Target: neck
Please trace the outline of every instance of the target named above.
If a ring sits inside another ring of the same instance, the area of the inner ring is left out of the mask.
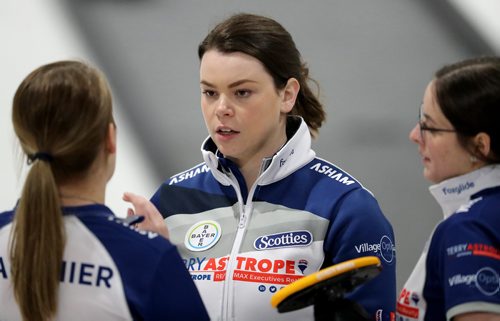
[[[65,206],[72,206],[94,204],[105,204],[105,196],[106,186],[114,168],[114,155],[106,153],[106,152],[103,148],[86,173],[68,179],[63,182],[58,184],[59,193],[62,205]]]
[[[73,206],[82,205],[99,204],[103,204],[104,202],[96,198],[88,197],[84,195],[78,195],[64,194],[62,193],[59,195],[63,206]]]
[[[244,178],[247,185],[247,188],[249,191],[261,173],[261,167],[264,159],[267,158],[272,157],[286,144],[287,140],[286,135],[283,135],[278,144],[273,147],[270,152],[258,154],[251,158],[246,160],[246,162],[236,161],[236,165],[237,164]]]
[[[106,182],[102,181],[101,175],[92,175],[88,177],[59,185],[59,195],[63,206],[72,206],[94,204],[104,204],[105,200],[105,194]]]

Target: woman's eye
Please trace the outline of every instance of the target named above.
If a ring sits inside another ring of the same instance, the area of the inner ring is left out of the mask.
[[[420,124],[421,130],[429,132],[432,136],[436,135],[439,131],[432,127],[429,127],[425,122],[421,122]]]
[[[235,94],[237,95],[235,96],[242,97],[248,97],[251,93],[251,91],[249,90],[237,90]]]
[[[429,127],[425,122],[421,122],[420,127],[421,127],[423,131],[424,130],[428,131],[433,132],[433,128]]]
[[[215,96],[215,92],[211,90],[202,90],[202,94],[208,96],[208,97],[212,97]]]

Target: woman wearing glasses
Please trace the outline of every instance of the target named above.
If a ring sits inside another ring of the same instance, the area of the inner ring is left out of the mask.
[[[418,145],[424,168],[423,176],[435,184],[430,187],[431,193],[442,207],[444,219],[435,229],[416,266],[400,295],[397,306],[399,320],[500,320],[500,165],[500,64],[500,57],[486,57],[470,59],[441,68],[426,88],[421,109],[419,123],[410,131],[410,139]]]

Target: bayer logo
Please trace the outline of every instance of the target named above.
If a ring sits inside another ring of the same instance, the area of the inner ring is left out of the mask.
[[[216,221],[208,220],[204,220],[196,223],[189,228],[185,236],[184,245],[190,250],[195,252],[208,250],[214,246],[219,240],[222,234],[221,226]]]

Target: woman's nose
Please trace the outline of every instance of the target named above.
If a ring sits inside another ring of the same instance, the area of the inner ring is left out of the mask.
[[[423,138],[420,129],[419,124],[417,123],[410,132],[409,135],[409,139],[415,143],[419,144],[423,143]]]
[[[219,101],[217,102],[216,113],[218,117],[229,116],[233,115],[233,107],[232,109],[231,103],[229,99],[223,95],[221,95]]]

